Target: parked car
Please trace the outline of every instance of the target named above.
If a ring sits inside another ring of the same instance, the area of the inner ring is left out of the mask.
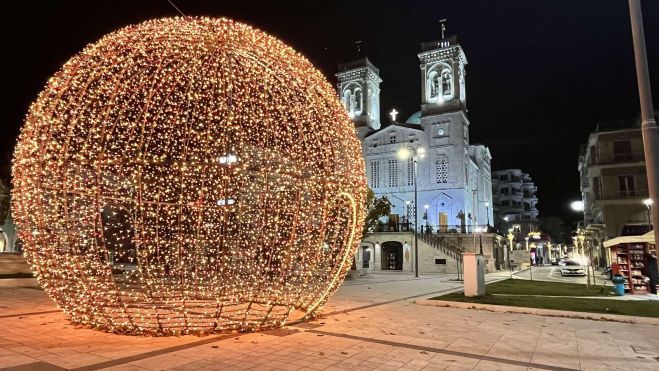
[[[561,258],[558,263],[559,266],[565,266],[566,261],[567,261],[571,259],[567,256],[566,256],[562,258]]]
[[[581,263],[574,260],[567,260],[566,262],[565,260],[565,265],[561,267],[561,275],[564,276],[584,276],[586,275],[585,270]]]

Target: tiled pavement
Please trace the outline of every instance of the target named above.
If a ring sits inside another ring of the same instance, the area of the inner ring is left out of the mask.
[[[87,329],[79,329],[68,323],[41,291],[34,288],[0,285],[0,367],[22,370],[57,370],[64,369],[87,370],[107,369],[122,370],[158,370],[165,369],[188,370],[268,370],[272,369],[335,370],[396,370],[459,370],[463,369],[494,370],[555,369],[618,370],[659,370],[659,327],[654,326],[458,309],[413,305],[414,298],[424,298],[458,288],[459,284],[449,280],[453,276],[427,276],[417,279],[405,274],[379,274],[346,282],[324,310],[325,316],[310,323],[289,324],[286,328],[266,332],[234,335],[163,337],[138,337],[115,335]],[[499,278],[495,274],[487,279]]]

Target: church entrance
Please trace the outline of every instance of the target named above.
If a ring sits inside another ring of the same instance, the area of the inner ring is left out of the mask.
[[[445,212],[440,212],[438,218],[439,222],[439,226],[438,230],[442,233],[446,233],[448,230],[448,214]]]
[[[382,260],[381,264],[382,270],[403,270],[403,244],[399,242],[395,241],[387,241],[382,244]]]

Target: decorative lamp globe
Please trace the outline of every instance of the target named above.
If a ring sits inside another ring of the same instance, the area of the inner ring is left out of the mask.
[[[281,326],[291,316],[309,317],[318,312],[342,282],[357,248],[363,221],[366,186],[361,147],[352,124],[327,80],[304,57],[277,39],[251,27],[231,20],[187,17],[152,20],[111,33],[70,59],[50,80],[30,108],[16,147],[13,165],[13,209],[26,256],[44,290],[74,322],[119,333],[140,334],[175,334],[257,330]]]

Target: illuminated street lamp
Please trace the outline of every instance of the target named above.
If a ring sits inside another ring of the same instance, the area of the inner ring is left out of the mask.
[[[654,202],[653,201],[651,198],[648,198],[643,200],[643,204],[646,206],[647,210],[647,214],[648,224],[650,227],[651,228],[653,228],[653,224],[651,218],[651,209]]]
[[[571,202],[570,206],[572,209],[573,210],[577,212],[583,212],[584,210],[584,205],[583,201],[575,201]]]
[[[403,147],[398,152],[398,157],[403,160],[411,158],[413,159],[413,171],[414,193],[414,263],[415,277],[418,277],[418,232],[417,228],[418,224],[417,200],[418,196],[417,189],[417,170],[418,164],[417,162],[419,158],[423,158],[425,151],[423,147]]]
[[[483,249],[482,238],[482,234],[487,231],[487,228],[485,227],[476,227],[474,231],[475,233],[479,235],[479,242],[480,246],[479,253],[481,255],[483,255]]]

